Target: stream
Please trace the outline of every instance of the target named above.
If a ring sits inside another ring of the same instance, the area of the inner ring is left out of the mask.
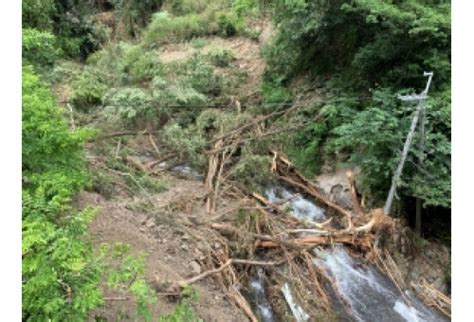
[[[348,321],[352,320],[366,322],[393,322],[416,322],[449,321],[432,309],[426,306],[406,289],[405,296],[409,301],[410,305],[406,303],[399,291],[390,279],[386,277],[373,267],[367,266],[353,257],[341,246],[337,246],[331,249],[314,250],[313,262],[318,266],[324,269],[333,279],[340,297],[352,308],[352,318],[346,313],[342,313],[342,320]],[[326,219],[325,211],[311,201],[280,186],[274,186],[266,189],[265,193],[270,202],[277,203],[287,203],[291,208],[290,214],[298,218],[320,222]],[[258,309],[263,322],[276,320],[266,298],[265,286],[261,277],[252,280],[251,286],[257,298]],[[294,301],[288,305],[298,321],[307,321],[310,317],[296,304],[286,283],[282,289],[287,302]],[[332,299],[333,308],[342,308],[342,303],[335,295]]]
[[[343,246],[338,245],[330,249],[321,250],[317,249],[313,250],[315,256],[313,260],[314,264],[324,269],[334,280],[340,298],[330,290],[332,305],[338,312],[340,320],[345,321],[376,322],[427,322],[450,321],[433,310],[426,306],[412,294],[408,290],[404,290],[406,299],[411,303],[408,305],[393,282],[373,267],[364,264],[349,254]],[[271,186],[264,191],[269,202],[283,204],[290,209],[289,214],[300,219],[321,222],[327,219],[325,210],[310,200],[281,186]],[[253,294],[255,305],[261,322],[273,322],[278,321],[268,300],[263,270],[259,268],[250,280],[250,288]],[[309,321],[309,316],[297,303],[292,295],[290,286],[285,282],[281,290],[297,322]],[[187,165],[178,165],[172,169],[192,176],[197,180],[202,180],[202,176],[193,169]],[[340,297],[351,308],[352,317],[345,312]]]

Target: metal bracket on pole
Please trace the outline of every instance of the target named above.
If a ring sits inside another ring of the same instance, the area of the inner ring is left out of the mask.
[[[390,211],[396,191],[399,182],[406,158],[408,154],[414,135],[418,121],[419,117],[423,114],[424,106],[423,107],[424,102],[428,97],[428,93],[431,83],[433,75],[433,72],[424,72],[424,76],[429,78],[428,79],[425,89],[420,94],[416,94],[400,96],[398,98],[403,101],[418,101],[418,106],[415,114],[412,121],[409,133],[408,133],[401,156],[401,158],[395,173],[392,179],[392,183],[387,198],[384,208],[384,212],[387,216],[390,212]]]

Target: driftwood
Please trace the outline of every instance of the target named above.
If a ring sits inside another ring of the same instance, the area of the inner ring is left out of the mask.
[[[151,168],[156,167],[154,166],[158,165],[163,162],[167,161],[176,157],[178,157],[179,154],[177,152],[173,152],[168,154],[167,154],[161,157],[160,158],[149,163],[148,162],[148,167]]]
[[[423,300],[426,304],[437,309],[445,315],[451,319],[451,299],[447,296],[435,288],[425,280],[423,279],[420,284],[412,283],[413,288],[417,291],[417,293]]]
[[[183,287],[184,286],[194,283],[207,277],[210,275],[218,273],[233,264],[247,265],[264,266],[273,266],[282,264],[287,260],[278,262],[268,262],[258,261],[239,259],[229,259],[227,262],[218,268],[207,271],[187,280],[182,281],[178,282],[179,286]]]
[[[291,239],[287,241],[293,244],[304,246],[323,246],[332,245],[336,243],[340,243],[352,246],[360,247],[366,249],[371,249],[373,241],[373,237],[368,235],[367,236],[357,237],[353,235],[338,235],[334,236],[316,236]],[[256,245],[260,248],[273,248],[278,247],[281,245],[275,242],[266,240],[268,241],[259,241]]]
[[[350,184],[351,197],[354,211],[356,214],[360,216],[364,213],[362,209],[362,207],[358,199],[357,194],[353,173],[350,169],[346,172],[346,176],[348,177]]]

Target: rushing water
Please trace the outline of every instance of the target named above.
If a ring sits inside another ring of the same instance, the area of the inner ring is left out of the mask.
[[[264,322],[273,322],[275,321],[273,312],[271,307],[268,302],[267,297],[264,279],[263,278],[263,269],[259,268],[256,275],[252,279],[250,284],[253,294],[255,298],[256,305],[258,309],[261,321]]]
[[[324,209],[318,207],[308,200],[304,198],[298,194],[291,193],[286,189],[282,187],[277,187],[273,186],[266,189],[265,193],[270,202],[275,203],[283,203],[287,202],[292,208],[291,214],[298,218],[306,220],[319,221],[325,219],[326,217]]]
[[[354,320],[366,322],[405,322],[416,322],[447,321],[446,319],[426,306],[406,290],[405,297],[409,303],[406,302],[392,281],[382,275],[374,268],[364,265],[355,259],[341,246],[337,246],[332,249],[322,250],[315,250],[314,264],[326,270],[333,279],[337,288],[337,292],[350,307]],[[324,210],[318,207],[312,202],[282,187],[271,187],[266,190],[267,198],[274,203],[289,203],[292,209],[291,214],[297,218],[316,221],[321,221],[326,218]],[[335,307],[341,304],[333,303]],[[288,294],[292,295],[288,287]]]

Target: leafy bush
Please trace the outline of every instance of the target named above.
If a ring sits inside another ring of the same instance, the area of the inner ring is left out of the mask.
[[[280,85],[270,82],[267,81],[262,84],[262,94],[264,102],[264,103],[268,104],[272,104],[287,103],[292,100],[291,99],[291,95],[288,90],[284,87]]]
[[[165,104],[170,105],[193,106],[204,104],[207,100],[206,96],[198,92],[193,88],[186,84],[186,82],[182,82],[181,84],[171,86],[166,90],[165,95],[166,95],[164,100]]]
[[[250,15],[248,14],[257,9],[258,9],[258,5],[257,1],[253,0],[236,0],[232,2],[232,10],[237,13],[238,16]]]
[[[193,166],[200,167],[204,165],[206,160],[204,156],[200,153],[204,147],[206,143],[205,139],[196,129],[191,126],[187,128],[183,128],[178,124],[174,123],[165,127],[164,131],[164,135],[167,145],[178,151],[182,157],[190,161]]]
[[[231,37],[236,35],[238,31],[240,22],[238,18],[232,14],[222,14],[218,16],[217,25],[218,23],[218,34],[224,37]]]
[[[57,11],[55,0],[23,0],[22,3],[22,18],[23,28],[32,28],[44,31],[53,32],[53,22],[51,17],[55,15]]]
[[[115,10],[115,14],[117,15],[118,23],[124,27],[128,34],[135,36],[139,35],[139,31],[148,23],[152,13],[156,12],[161,7],[163,0],[111,0],[110,2],[113,6]]]
[[[106,75],[109,83],[117,85],[130,85],[130,83],[141,84],[151,81],[154,77],[163,73],[163,67],[156,56],[151,52],[147,51],[141,46],[124,42],[120,42],[116,44],[112,44],[89,56],[88,63],[98,69]]]
[[[235,57],[232,51],[227,49],[220,49],[222,50],[215,51],[210,53],[209,55],[212,63],[217,66],[220,67],[228,67],[233,60],[235,60]]]
[[[50,66],[54,64],[55,60],[59,57],[60,51],[56,47],[56,39],[54,35],[48,32],[42,32],[35,29],[22,29],[22,55],[24,60],[28,63],[43,66]]]
[[[107,87],[103,80],[103,76],[99,74],[96,70],[89,68],[85,68],[82,73],[77,76],[71,83],[72,90],[70,100],[73,105],[77,108],[81,109],[86,110],[95,105],[101,104],[104,95],[106,91]]]
[[[190,59],[185,63],[183,75],[186,79],[184,81],[189,83],[193,88],[203,94],[213,96],[218,96],[222,91],[224,87],[224,82],[221,76],[215,73],[213,67],[209,64],[205,62],[202,56],[196,55]]]
[[[132,293],[136,303],[137,316],[136,319],[142,321],[152,321],[151,314],[149,308],[151,304],[156,303],[156,294],[146,282],[144,277],[145,265],[145,258],[143,253],[136,256],[131,254],[130,246],[126,244],[117,243],[111,246],[106,244],[101,245],[100,253],[103,258],[106,281],[108,287],[118,290],[125,295],[130,292]]]
[[[120,121],[127,125],[135,125],[140,121],[152,121],[154,116],[156,115],[156,108],[153,106],[151,97],[143,90],[139,88],[124,88],[116,91],[112,90],[106,97],[106,107],[104,112],[108,118],[112,119],[116,118]]]
[[[55,103],[49,90],[43,85],[30,66],[25,66],[23,70],[22,87],[23,109],[22,128],[22,165],[24,185],[23,190],[22,234],[22,272],[23,320],[29,321],[85,319],[89,310],[103,303],[101,291],[98,285],[101,275],[101,269],[86,238],[87,223],[95,214],[90,210],[65,216],[65,211],[70,210],[68,203],[72,195],[80,190],[86,182],[85,163],[82,146],[91,133],[82,130],[70,131],[60,109]]]
[[[152,52],[146,51],[140,46],[136,45],[137,46],[127,46],[124,48],[123,59],[121,56],[119,62],[121,66],[120,70],[130,82],[137,82],[150,81],[153,77],[162,73],[162,69],[157,57]]]
[[[231,172],[232,173],[231,178],[241,183],[247,187],[253,190],[257,191],[261,190],[261,187],[267,185],[270,181],[272,177],[270,169],[271,160],[269,156],[264,156],[252,153],[245,153],[248,151],[245,151],[240,158],[236,166]]]
[[[175,17],[170,16],[167,12],[158,12],[153,17],[152,21],[144,32],[143,39],[144,43],[148,45],[158,45],[172,41],[176,42],[190,39],[194,37],[202,36],[213,33],[215,29],[211,18],[203,14],[201,15],[193,13],[185,16]]]
[[[90,136],[92,132],[83,130],[70,132],[68,128],[68,125],[63,118],[63,110],[56,106],[53,96],[48,89],[41,82],[39,78],[33,71],[32,66],[27,66],[23,68],[22,79],[22,96],[23,102],[22,125],[22,146],[23,150],[22,157],[22,167],[24,172],[27,176],[31,173],[36,175],[50,171],[55,172],[60,172],[62,168],[69,169],[69,168],[84,171],[84,161],[81,147],[84,140]],[[75,191],[84,183],[84,178],[75,183],[69,181],[72,185],[67,189]],[[69,174],[68,178],[75,179],[74,171],[64,171]],[[30,182],[34,178],[29,178]],[[78,178],[83,177],[80,174]]]
[[[165,1],[164,8],[175,15],[179,16],[188,15],[186,14],[196,13],[200,14],[207,10],[213,6],[219,7],[223,7],[226,5],[225,0],[171,0],[169,1]]]

